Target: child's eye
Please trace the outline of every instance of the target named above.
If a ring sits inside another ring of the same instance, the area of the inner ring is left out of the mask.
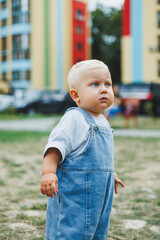
[[[98,86],[98,83],[93,83],[92,86]]]
[[[107,87],[111,85],[108,83],[106,83],[105,86],[107,86]]]

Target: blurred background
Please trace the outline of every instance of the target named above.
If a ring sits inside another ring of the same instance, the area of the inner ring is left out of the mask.
[[[67,77],[70,67],[77,62],[88,59],[98,59],[104,61],[109,67],[112,77],[115,100],[111,107],[103,113],[115,130],[115,169],[119,176],[125,184],[125,189],[119,188],[119,194],[115,196],[110,225],[108,240],[160,240],[160,234],[160,139],[160,0],[45,0],[0,0],[0,170],[0,239],[8,240],[45,240],[45,230],[47,198],[41,194],[39,188],[41,176],[43,150],[50,132],[57,123],[67,108],[75,105],[68,92]]]
[[[69,106],[75,106],[68,93],[67,81],[67,77],[70,67],[77,62],[88,59],[98,59],[103,61],[108,65],[111,72],[113,82],[118,88],[117,96],[122,99],[120,111],[126,116],[126,108],[131,108],[133,113],[134,105],[138,106],[138,114],[160,117],[160,5],[160,1],[124,0],[109,1],[97,0],[69,0],[65,1],[59,0],[0,0],[0,108],[0,112],[25,113],[29,114],[38,113],[48,114],[53,113],[63,113]]]

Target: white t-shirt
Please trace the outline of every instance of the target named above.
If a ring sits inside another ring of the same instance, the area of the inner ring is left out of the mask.
[[[82,153],[86,146],[89,140],[89,129],[90,127],[82,113],[78,111],[73,109],[74,110],[69,111],[62,117],[60,121],[57,125],[52,131],[49,137],[48,142],[45,147],[44,152],[44,156],[48,149],[53,147],[59,149],[60,153],[61,151],[62,158],[61,162],[64,160],[67,155],[74,151],[76,152],[74,153]],[[108,122],[102,114],[98,117],[91,116],[93,117],[96,124],[97,125],[105,127],[110,127],[110,126]]]

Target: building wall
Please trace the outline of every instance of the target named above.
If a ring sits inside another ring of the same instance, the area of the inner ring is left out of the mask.
[[[57,23],[55,11],[56,6],[56,2],[55,1],[51,1],[50,4],[50,22],[53,24],[50,24],[50,52],[53,54],[50,54],[50,63],[51,61],[50,70],[51,85],[51,89],[56,89],[57,70],[56,65],[56,52],[55,54],[56,46],[56,27]],[[51,13],[54,11],[54,14]]]
[[[158,35],[160,35],[160,31],[157,27],[158,20],[157,19],[157,12],[158,8],[160,10],[160,4],[159,7],[158,7],[157,0],[149,1],[151,0],[146,0],[146,4],[144,6],[144,30],[143,28],[144,34],[143,48],[144,54],[144,78],[146,82],[155,82],[160,83],[160,77],[158,77],[158,59],[160,59],[160,54],[157,47],[158,45],[157,38],[158,40]]]
[[[24,0],[22,1],[25,5],[24,9],[24,5],[19,8],[12,8],[13,0],[0,0],[0,19],[1,24],[0,35],[1,55],[2,55],[6,52],[5,56],[1,56],[0,60],[1,71],[0,91],[3,91],[3,86],[1,89],[1,84],[5,83],[8,87],[17,88],[27,88],[31,86],[30,81],[28,77],[31,69],[31,61],[29,55],[30,54],[29,49],[27,49],[28,46],[23,45],[26,44],[25,39],[28,39],[27,45],[28,44],[31,31],[31,25],[29,21],[30,12]],[[6,50],[2,52],[2,43],[6,38]],[[17,37],[16,41],[12,40]],[[17,40],[21,38],[19,42]],[[16,47],[13,46],[16,45]]]
[[[158,28],[158,9],[160,12],[160,5],[157,0],[125,0],[123,11],[123,15],[122,44],[122,81],[125,83],[134,83],[151,82],[155,82],[160,83],[160,75],[158,75],[158,62],[160,59],[160,53],[157,47],[158,45],[158,36],[160,36],[160,28]]]
[[[122,21],[123,19],[122,30],[122,35],[121,44],[122,50],[121,59],[122,65],[121,69],[122,73],[122,78],[123,82],[127,83],[131,82],[132,78],[132,67],[131,69],[132,63],[131,46],[131,40],[132,42],[131,35],[130,18],[130,1],[125,1],[122,14],[123,14]]]
[[[19,22],[17,23],[13,22],[13,17],[12,0],[0,0],[1,6],[3,1],[7,3],[6,7],[0,11],[0,23],[2,24],[3,18],[7,18],[6,26],[2,27],[0,33],[0,47],[2,44],[2,39],[5,35],[7,39],[7,51],[9,53],[5,62],[0,59],[1,71],[0,79],[2,79],[2,73],[6,72],[7,80],[5,83],[6,86],[10,85],[14,89],[28,89],[28,88],[41,90],[45,89],[60,90],[68,90],[67,81],[67,77],[69,70],[73,63],[77,62],[78,58],[76,46],[76,35],[83,44],[83,48],[79,52],[82,61],[83,60],[90,58],[90,44],[88,40],[90,37],[90,33],[88,23],[87,1],[85,0],[77,1],[79,0],[29,0],[29,13],[30,17],[28,22]],[[30,39],[29,46],[29,58],[25,59],[21,58],[13,59],[12,54],[13,50],[13,39],[16,34],[22,35],[28,34]],[[83,6],[83,18],[81,22],[84,29],[83,34],[75,34],[75,24],[74,11],[80,10]],[[28,76],[31,78],[25,80],[21,79],[13,81],[13,76],[16,77],[17,71],[28,71]],[[28,0],[21,0],[20,2],[25,4]],[[17,10],[17,14],[21,14],[22,9]],[[0,90],[2,84],[5,82],[0,80]],[[77,8],[74,8],[75,4]]]
[[[31,59],[32,63],[31,78],[32,88],[35,89],[43,89],[44,85],[45,75],[45,67],[44,69],[45,63],[45,53],[44,48],[45,42],[44,23],[44,7],[43,0],[33,0],[35,1],[31,1],[31,13],[32,11],[31,20],[32,27],[31,44]],[[37,6],[38,4],[38,8]]]

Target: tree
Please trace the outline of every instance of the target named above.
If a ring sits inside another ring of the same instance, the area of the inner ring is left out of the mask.
[[[114,8],[109,8],[109,9],[104,6],[100,4],[99,3],[96,9],[97,10],[92,11],[91,15],[92,17],[92,58],[101,60],[102,61],[107,64],[110,70],[112,77],[113,84],[114,83],[120,83],[121,81],[121,67],[120,69],[121,63],[120,58],[121,50],[120,52],[121,26],[121,10]]]

